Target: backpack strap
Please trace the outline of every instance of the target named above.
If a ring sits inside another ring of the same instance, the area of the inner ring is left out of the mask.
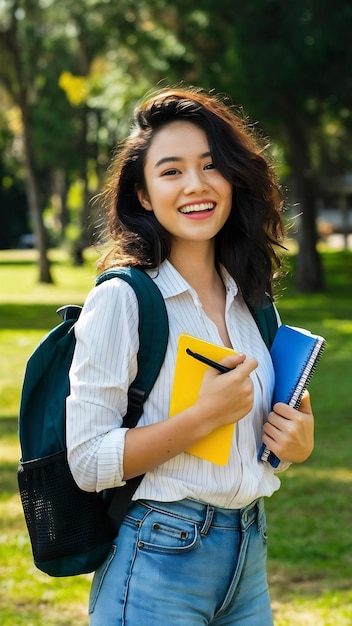
[[[167,313],[164,300],[158,288],[150,277],[138,268],[123,267],[105,271],[96,281],[97,285],[114,277],[124,280],[134,289],[139,304],[139,339],[140,343],[137,357],[138,367],[138,373],[128,392],[128,406],[126,415],[123,421],[123,426],[129,428],[135,427],[143,411],[143,405],[153,386],[163,363],[167,347],[169,330]],[[128,480],[125,485],[116,489],[109,490],[107,516],[112,532],[116,535],[128,508],[129,503],[134,493],[142,480],[143,474]]]
[[[263,339],[269,351],[272,344],[278,328],[278,321],[272,298],[265,292],[264,302],[262,307],[258,309],[255,308],[247,302],[247,305],[259,329]]]
[[[140,343],[137,358],[138,367],[137,375],[128,392],[128,409],[122,425],[129,428],[136,426],[143,409],[143,405],[149,394],[154,384],[164,360],[167,346],[169,330],[167,313],[164,300],[158,288],[150,277],[144,271],[130,267],[122,267],[106,271],[97,278],[96,285],[112,278],[117,277],[127,282],[134,290],[138,301],[139,311],[139,339]]]

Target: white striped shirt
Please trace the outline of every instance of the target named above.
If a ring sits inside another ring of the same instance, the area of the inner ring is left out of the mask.
[[[75,328],[77,342],[70,374],[71,393],[67,400],[67,444],[70,467],[77,483],[88,492],[123,485],[123,458],[126,429],[120,427],[127,407],[127,390],[137,373],[138,331],[138,304],[133,289],[121,279],[114,278],[91,290]],[[260,496],[270,496],[281,484],[270,465],[258,462],[257,455],[261,442],[263,423],[270,409],[274,380],[271,358],[253,318],[238,291],[235,281],[223,269],[223,278],[226,289],[226,308],[225,317],[228,333],[234,349],[258,360],[259,366],[251,375],[254,385],[254,405],[250,413],[236,424],[228,465],[221,466],[202,460],[188,453],[182,453],[146,474],[135,494],[133,499],[150,499],[160,501],[172,501],[188,498],[227,508],[242,508]],[[217,344],[222,344],[216,325],[205,313],[197,294],[169,262],[165,260],[157,273],[149,272],[165,299],[169,320],[169,339],[165,359],[158,378],[144,406],[143,414],[137,427],[168,419],[178,337],[183,332]]]

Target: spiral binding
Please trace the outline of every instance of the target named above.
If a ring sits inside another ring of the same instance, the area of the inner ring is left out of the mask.
[[[297,384],[292,388],[291,393],[291,398],[289,402],[289,406],[294,408],[298,408],[304,391],[311,379],[317,366],[317,364],[325,347],[326,342],[324,338],[318,337],[310,356],[305,366],[301,372]]]

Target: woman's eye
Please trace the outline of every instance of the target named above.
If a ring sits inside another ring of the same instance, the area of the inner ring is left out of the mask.
[[[170,169],[160,174],[163,176],[171,176],[175,175],[179,173],[179,171],[175,169]]]
[[[207,170],[214,169],[214,165],[213,163],[209,163],[205,165],[204,169]]]

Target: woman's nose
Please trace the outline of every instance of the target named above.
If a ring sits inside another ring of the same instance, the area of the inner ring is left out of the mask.
[[[190,170],[187,175],[184,189],[185,193],[194,193],[206,190],[208,186],[205,179],[204,172],[195,170]]]

